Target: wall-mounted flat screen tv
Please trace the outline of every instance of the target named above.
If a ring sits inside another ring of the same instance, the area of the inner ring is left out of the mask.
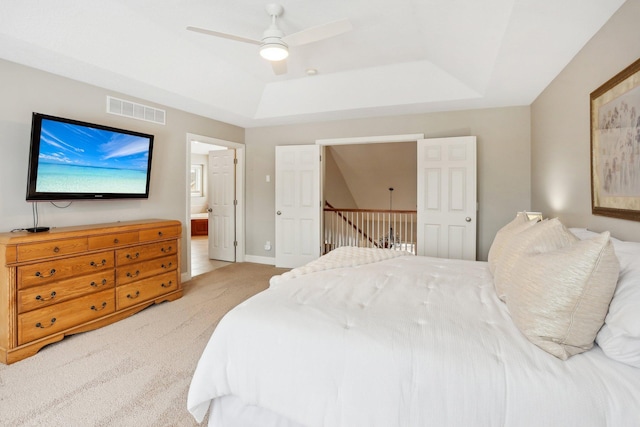
[[[33,112],[30,152],[28,172],[27,201],[82,200],[108,199],[148,198],[154,136],[138,132],[41,114]]]

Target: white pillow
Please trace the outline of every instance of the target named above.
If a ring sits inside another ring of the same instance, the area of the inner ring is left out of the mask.
[[[605,232],[594,238],[579,241],[559,249],[537,254],[523,255],[515,262],[513,276],[514,280],[509,289],[506,304],[515,323],[523,334],[534,344],[553,355],[563,360],[590,349],[603,323],[616,286],[619,272],[619,264],[609,237],[609,232]]]
[[[617,286],[606,317],[605,323],[596,338],[596,342],[607,356],[617,361],[640,368],[640,243],[634,242],[626,242],[611,238],[614,248],[620,263],[620,273]],[[576,228],[571,228],[570,231],[580,238],[587,238],[595,233],[589,230]]]
[[[514,235],[505,245],[500,260],[497,264],[494,273],[494,284],[497,295],[502,301],[506,301],[509,285],[513,282],[514,266],[516,262],[521,256],[542,253],[558,249],[567,246],[580,240],[572,234],[557,218],[552,218],[538,223]]]
[[[518,212],[515,218],[510,222],[504,226],[498,231],[490,248],[488,254],[488,262],[491,273],[493,274],[502,254],[504,247],[509,241],[514,236],[520,232],[536,224],[537,220],[529,220],[524,212]]]
[[[571,227],[573,228],[569,228],[569,231],[581,240],[583,240],[595,237],[599,235],[599,233],[589,230],[585,228],[581,228]]]

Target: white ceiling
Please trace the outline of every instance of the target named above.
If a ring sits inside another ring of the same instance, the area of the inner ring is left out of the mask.
[[[290,49],[287,75],[275,76],[269,64],[258,56],[258,46],[186,31],[188,24],[259,40],[269,23],[264,0],[24,0],[18,1],[0,0],[0,57],[112,90],[244,127],[297,123],[324,120],[530,104],[622,4],[623,0],[280,0],[285,9],[279,26],[287,34],[346,17],[351,21],[354,30],[333,38]],[[308,67],[319,70],[316,76],[305,75]]]

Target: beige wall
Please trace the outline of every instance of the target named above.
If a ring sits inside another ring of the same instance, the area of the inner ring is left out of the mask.
[[[32,204],[25,201],[31,119],[32,111],[148,133],[155,134],[149,200],[78,201],[63,209],[58,208],[47,202],[38,202],[39,225],[53,227],[99,223],[133,219],[156,218],[178,219],[182,221],[186,233],[187,199],[187,163],[186,134],[190,133],[243,143],[244,129],[148,102],[20,65],[0,60],[0,181],[2,188],[0,195],[0,232],[32,226]],[[165,126],[105,113],[107,94],[167,110]],[[186,261],[186,237],[183,241],[182,259]],[[188,266],[183,262],[183,273]],[[67,206],[62,201],[59,206]]]
[[[324,156],[324,166],[323,177],[324,185],[323,189],[324,191],[323,196],[324,200],[329,202],[334,208],[349,208],[354,209],[358,207],[348,186],[334,158],[332,150],[328,147],[325,151]]]
[[[247,129],[245,134],[247,171],[246,194],[246,253],[253,256],[274,257],[274,250],[264,251],[265,241],[275,242],[274,180],[268,183],[264,179],[265,175],[275,176],[275,145],[313,144],[317,139],[424,133],[426,138],[473,135],[478,136],[478,259],[486,259],[487,253],[496,231],[513,217],[516,211],[530,208],[530,107],[512,107],[491,109],[340,121],[296,125]]]
[[[623,239],[640,241],[640,223],[636,222],[591,215],[590,163],[590,93],[640,57],[640,0],[628,0],[609,21],[588,43],[536,100],[531,106],[532,138],[532,208],[552,217],[556,216],[569,226],[586,227],[596,231],[610,230],[613,235]]]
[[[389,209],[391,201],[393,209],[402,210],[416,210],[417,204],[417,143],[413,142],[406,142],[338,145],[327,147],[327,153],[334,152],[334,157],[358,208],[363,209],[385,210]],[[327,188],[325,185],[325,199],[331,201],[326,192]],[[390,196],[389,187],[394,189]]]

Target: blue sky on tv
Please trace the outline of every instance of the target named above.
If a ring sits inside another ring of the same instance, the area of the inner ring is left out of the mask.
[[[39,162],[48,163],[120,169],[146,170],[148,164],[149,138],[79,125],[43,119],[41,128]]]

